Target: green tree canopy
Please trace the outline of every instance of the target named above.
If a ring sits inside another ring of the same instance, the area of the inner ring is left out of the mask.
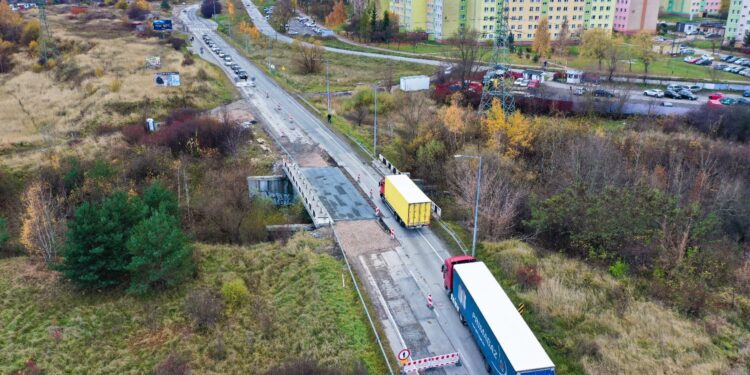
[[[131,272],[131,282],[128,292],[134,294],[144,294],[152,290],[162,289],[176,285],[189,277],[193,272],[192,253],[192,248],[189,244],[188,240],[182,232],[175,217],[160,210],[135,226],[130,237],[127,242],[127,249],[132,258],[126,269]]]
[[[93,289],[114,287],[127,281],[129,275],[126,268],[130,261],[130,256],[126,249],[126,243],[133,227],[145,217],[148,210],[139,197],[132,198],[123,192],[116,192],[99,204],[85,202],[76,210],[74,218],[68,222],[67,241],[64,248],[64,260],[58,268],[66,278],[84,287]]]

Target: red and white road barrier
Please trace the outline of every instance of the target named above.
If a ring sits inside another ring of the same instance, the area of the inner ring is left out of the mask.
[[[357,182],[360,183],[360,176],[358,173],[357,178]]]
[[[433,295],[429,294],[427,296],[427,307],[431,309],[435,308],[434,307],[433,303],[432,296]]]
[[[376,217],[379,217],[381,213],[379,208],[377,206],[375,209],[375,213]]]
[[[457,352],[448,354],[410,361],[405,364],[402,369],[404,373],[413,373],[421,370],[455,365],[459,363],[460,359],[460,354]]]
[[[390,229],[390,234],[391,240],[394,240],[395,238],[395,233],[394,229]]]

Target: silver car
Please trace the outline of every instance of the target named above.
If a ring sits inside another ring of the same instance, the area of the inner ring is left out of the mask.
[[[662,97],[664,97],[664,93],[662,90],[656,89],[647,89],[649,90],[645,90],[643,93],[645,96],[661,98]]]

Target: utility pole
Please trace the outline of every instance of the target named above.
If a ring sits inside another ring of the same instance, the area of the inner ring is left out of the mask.
[[[478,212],[480,199],[481,189],[481,183],[482,161],[482,156],[466,155],[454,155],[454,158],[464,158],[479,159],[479,164],[477,173],[476,186],[474,214],[473,236],[472,241],[472,257],[476,257],[476,248],[478,225]]]
[[[326,67],[326,75],[327,97],[327,118],[330,126],[331,122],[331,95],[330,90],[329,69],[329,61],[326,57],[325,59]]]
[[[376,84],[373,88],[374,90],[374,131],[373,152],[373,158],[377,157],[377,128],[378,124],[377,119],[377,90],[378,88]]]

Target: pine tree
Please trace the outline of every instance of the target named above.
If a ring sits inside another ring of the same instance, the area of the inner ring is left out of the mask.
[[[371,5],[370,20],[370,41],[374,41],[375,37],[375,33],[376,35],[378,30],[377,13],[376,8],[374,4]]]
[[[99,204],[85,202],[76,210],[74,218],[68,222],[67,242],[64,247],[64,260],[58,268],[66,278],[86,288],[97,289],[112,287],[120,285],[127,281],[129,276],[126,268],[130,262],[131,258],[125,247],[132,228],[146,216],[148,209],[139,198],[129,198],[125,192],[116,192]]]
[[[382,32],[383,38],[386,43],[390,41],[390,34],[389,36],[390,28],[390,18],[389,13],[388,11],[384,11],[382,23]]]
[[[514,37],[512,32],[509,32],[507,37],[506,40],[506,45],[507,47],[510,52],[514,52],[515,50],[514,41]]]
[[[141,295],[153,290],[171,287],[190,277],[194,267],[192,260],[192,250],[175,217],[159,209],[147,219],[142,221],[133,228],[131,235],[127,242],[127,249],[132,258],[126,268],[131,274],[131,282],[128,293]]]
[[[167,11],[171,9],[171,7],[168,0],[162,0],[161,3],[161,9]]]
[[[155,182],[144,191],[143,196],[143,202],[152,212],[161,211],[172,216],[177,217],[178,213],[178,206],[176,198],[172,192],[162,186],[159,182]]]
[[[743,39],[743,46],[746,47],[750,47],[750,30],[749,30],[745,32]]]

